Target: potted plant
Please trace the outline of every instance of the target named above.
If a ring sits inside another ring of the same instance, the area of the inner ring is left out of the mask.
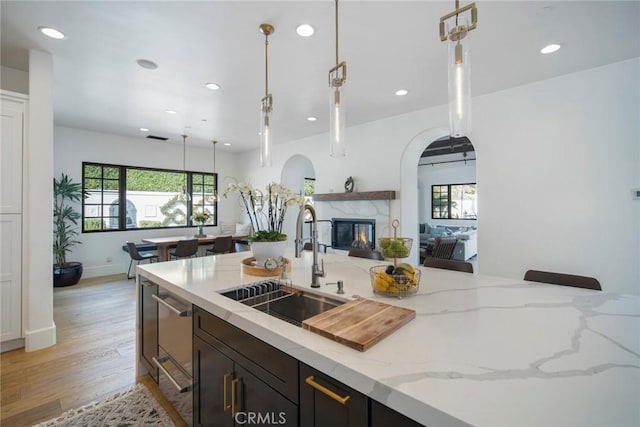
[[[55,177],[53,186],[54,200],[53,220],[54,222],[54,235],[53,250],[55,261],[53,265],[54,286],[58,287],[74,285],[78,283],[82,275],[83,268],[81,262],[67,262],[66,255],[71,250],[74,245],[82,243],[75,239],[78,233],[77,229],[78,221],[81,217],[80,213],[74,209],[72,203],[81,201],[83,195],[81,185],[73,182],[66,174],[62,173],[58,181]]]
[[[239,192],[247,214],[251,222],[252,234],[248,239],[257,265],[261,265],[269,258],[278,258],[283,255],[287,245],[287,235],[282,232],[283,223],[288,207],[296,205],[301,208],[305,202],[304,196],[296,194],[286,186],[273,182],[267,185],[265,193],[246,184],[230,184],[223,194],[226,198],[230,192]]]

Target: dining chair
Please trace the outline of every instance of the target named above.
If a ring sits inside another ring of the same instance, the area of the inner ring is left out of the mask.
[[[448,259],[437,258],[430,256],[426,256],[424,262],[424,267],[429,267],[469,273],[473,273],[474,272],[472,264],[468,262]]]
[[[233,250],[233,239],[231,235],[227,236],[220,236],[215,238],[212,248],[208,248],[206,251],[207,254],[220,254],[231,253]]]
[[[131,276],[131,268],[134,260],[137,261],[138,266],[143,260],[149,260],[150,263],[154,261],[158,262],[158,255],[148,252],[139,252],[137,248],[135,243],[126,241],[126,244],[130,258],[130,262],[127,274],[128,279],[131,279],[136,276]]]
[[[434,247],[431,256],[436,258],[447,259],[451,259],[453,255],[454,249],[457,243],[456,237],[436,237]]]
[[[524,276],[524,280],[529,281],[552,284],[596,290],[601,291],[602,289],[598,280],[591,277],[568,274],[550,272],[535,270],[528,270]]]
[[[384,258],[380,252],[374,250],[362,248],[354,248],[349,249],[348,257],[349,256],[372,259],[375,260],[384,260]]]
[[[197,254],[199,241],[196,239],[190,239],[186,240],[182,240],[178,241],[175,250],[169,253],[170,259],[173,257],[177,259],[182,258],[186,258],[195,256]]]

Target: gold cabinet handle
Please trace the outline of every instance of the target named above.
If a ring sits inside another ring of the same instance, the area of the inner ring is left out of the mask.
[[[333,399],[338,402],[344,405],[350,399],[350,395],[343,397],[325,387],[314,380],[314,376],[310,376],[305,379],[305,382],[315,389],[319,391]]]
[[[228,373],[223,376],[223,409],[225,412],[231,408],[231,406],[228,402],[227,394],[228,384],[228,379],[232,378],[233,374],[232,373]]]
[[[231,416],[235,418],[236,412],[236,385],[241,381],[238,377],[231,382],[231,395],[232,393],[231,400]]]

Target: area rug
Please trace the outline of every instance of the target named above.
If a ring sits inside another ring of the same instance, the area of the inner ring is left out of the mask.
[[[70,426],[113,427],[146,426],[174,426],[169,416],[143,384],[136,384],[133,388],[113,395],[103,401],[91,403],[80,408],[67,411],[54,419],[36,425],[35,427],[65,427]]]

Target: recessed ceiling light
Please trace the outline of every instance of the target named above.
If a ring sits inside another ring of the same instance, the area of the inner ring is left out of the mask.
[[[231,143],[225,142],[227,143],[223,143],[224,146],[231,146]]]
[[[173,110],[167,109],[166,108],[165,113],[173,115],[177,114],[177,112]]]
[[[403,89],[402,89],[395,91],[395,95],[399,96],[403,96],[408,94],[408,91]]]
[[[562,47],[558,44],[549,44],[540,50],[540,53],[543,54],[549,54],[557,51]]]
[[[307,117],[307,120],[310,121],[316,121],[317,119],[318,118],[314,116],[311,116]]]
[[[311,25],[307,24],[300,24],[296,29],[297,34],[303,37],[309,37],[313,35],[315,31],[313,27]]]
[[[49,27],[41,26],[37,28],[39,29],[38,30],[45,35],[51,38],[58,39],[64,39],[65,37],[64,33],[56,29]]]
[[[158,66],[155,62],[145,59],[139,59],[135,62],[141,67],[147,69],[154,70],[158,68]]]
[[[206,83],[205,86],[209,89],[214,90],[218,90],[222,87],[218,84],[214,83]]]
[[[144,128],[142,127],[138,129],[143,132],[148,132],[149,130],[148,128]]]

